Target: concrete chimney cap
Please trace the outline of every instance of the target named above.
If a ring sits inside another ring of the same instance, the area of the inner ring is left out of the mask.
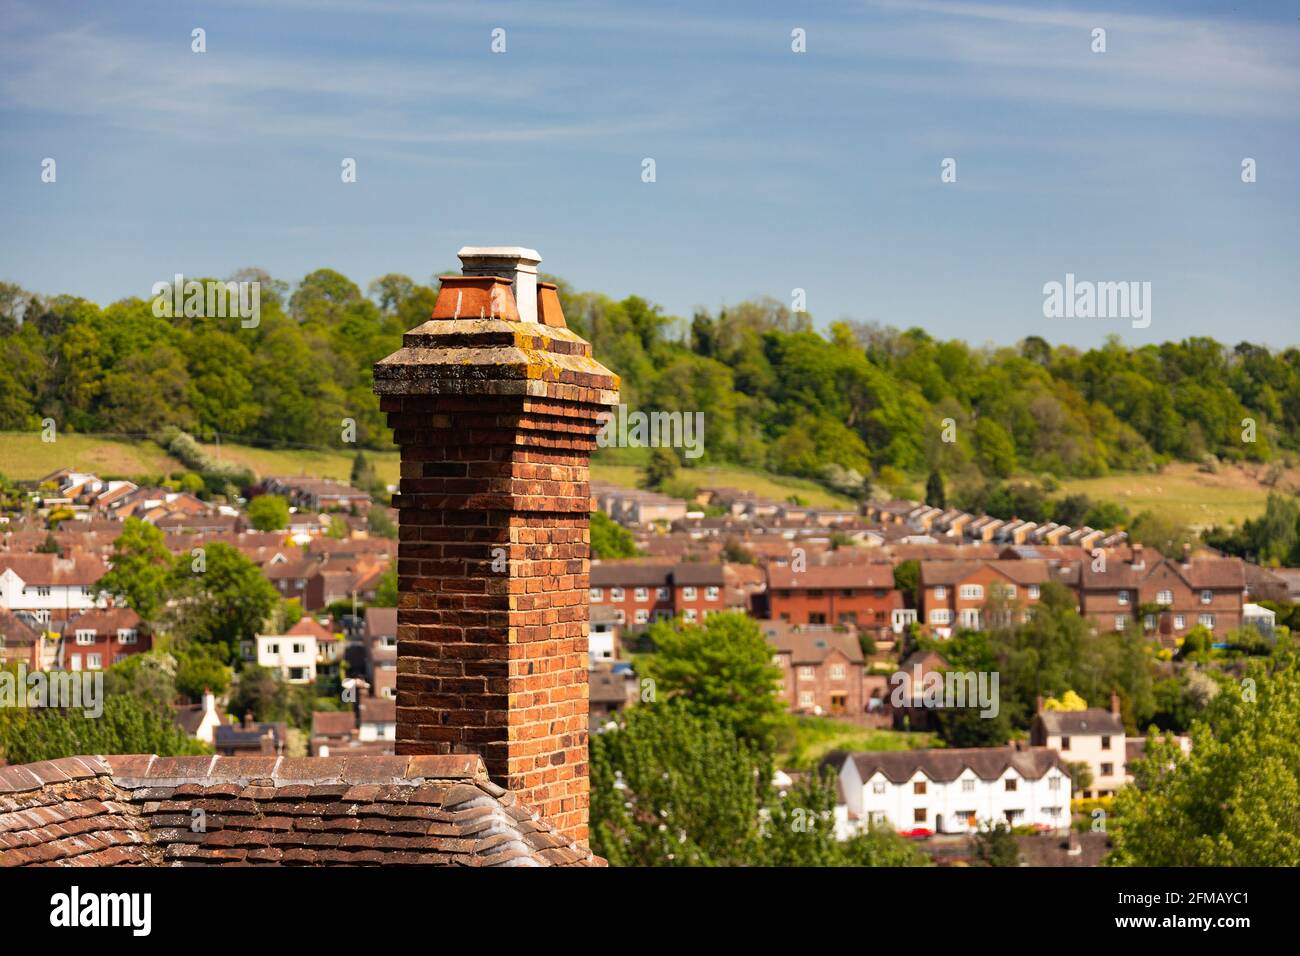
[[[467,275],[472,268],[476,272],[485,268],[504,266],[510,266],[510,272],[519,271],[536,272],[536,267],[542,260],[538,252],[532,249],[516,246],[464,246],[456,253],[461,260]]]

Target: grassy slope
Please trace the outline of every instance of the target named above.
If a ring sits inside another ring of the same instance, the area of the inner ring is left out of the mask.
[[[787,769],[807,769],[815,766],[818,760],[834,750],[853,751],[889,751],[915,749],[933,745],[933,736],[927,733],[907,732],[862,727],[855,724],[824,717],[801,716],[792,718],[789,728],[779,734],[777,765]]]
[[[1239,522],[1262,513],[1269,488],[1262,481],[1265,469],[1259,466],[1223,466],[1214,474],[1201,473],[1194,464],[1173,463],[1158,474],[1124,474],[1095,479],[1069,479],[1061,482],[1062,492],[1082,492],[1097,500],[1116,500],[1134,513],[1147,509],[1168,514],[1195,528]],[[65,466],[102,474],[121,475],[165,473],[184,469],[153,442],[111,439],[75,434],[61,434],[54,443],[43,443],[38,432],[0,432],[0,474],[15,480],[34,480]],[[852,501],[808,481],[731,466],[712,466],[704,468],[679,470],[678,477],[700,486],[731,486],[782,501],[794,493],[815,507],[852,507]],[[249,466],[260,475],[283,474],[348,479],[354,454],[344,450],[267,449],[222,443],[221,458]],[[637,485],[641,469],[626,459],[607,458],[592,465],[592,478],[632,487]],[[366,452],[385,482],[396,483],[399,469],[398,452]],[[1292,469],[1279,484],[1280,491],[1300,488],[1300,471]],[[213,455],[216,446],[204,446]]]
[[[60,435],[54,443],[43,443],[37,433],[2,432],[0,436],[0,474],[15,480],[34,480],[65,466],[99,474],[124,475],[163,474],[186,469],[152,442],[120,440],[73,434]],[[260,476],[275,474],[349,479],[354,453],[348,451],[274,450],[222,443],[220,458],[250,467]],[[386,482],[395,483],[398,477],[399,461],[397,452],[375,452],[367,450],[366,454]],[[215,457],[216,446],[206,445],[204,449]]]
[[[701,487],[713,486],[737,488],[782,502],[794,493],[811,506],[833,508],[855,508],[852,500],[829,491],[814,482],[729,466],[711,466],[702,468],[679,469],[677,478]],[[641,476],[638,466],[627,464],[610,464],[598,462],[592,465],[592,478],[628,487],[636,487]]]
[[[1114,500],[1135,514],[1144,510],[1169,515],[1184,524],[1197,529],[1219,524],[1238,523],[1262,514],[1269,489],[1261,480],[1265,469],[1253,466],[1223,466],[1214,474],[1200,472],[1194,464],[1173,462],[1157,474],[1115,475],[1102,478],[1061,481],[1062,492],[1081,492],[1096,500]],[[1296,473],[1290,472],[1278,485],[1279,490],[1290,490],[1296,487]]]

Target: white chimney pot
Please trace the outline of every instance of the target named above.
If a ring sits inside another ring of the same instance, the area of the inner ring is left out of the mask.
[[[537,267],[542,259],[535,250],[522,247],[499,246],[495,247],[474,247],[466,246],[459,250],[458,255],[462,262],[462,274],[468,276],[499,276],[510,280],[516,301],[517,310],[521,321],[537,323]]]

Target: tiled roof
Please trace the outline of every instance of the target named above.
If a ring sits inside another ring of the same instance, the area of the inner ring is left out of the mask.
[[[878,562],[861,565],[849,565],[829,566],[814,565],[796,572],[791,566],[769,566],[767,570],[769,588],[790,589],[849,589],[856,588],[893,589],[895,584],[892,567],[888,563]]]
[[[50,554],[0,554],[0,574],[10,568],[27,586],[88,586],[96,583],[106,573],[107,567],[98,557],[90,554],[80,553],[65,558]]]
[[[856,632],[837,631],[826,628],[798,628],[776,620],[759,620],[758,624],[765,637],[779,653],[790,653],[792,664],[820,664],[833,652],[837,651],[852,663],[863,664],[864,657]]]
[[[979,778],[986,781],[997,780],[1011,767],[1024,779],[1039,779],[1055,766],[1065,772],[1065,766],[1057,750],[1041,747],[1019,748],[1011,747],[992,748],[929,749],[889,752],[860,752],[846,755],[855,762],[861,780],[868,781],[878,771],[895,784],[907,782],[920,770],[932,781],[948,782],[957,779],[967,767]]]
[[[1043,711],[1036,715],[1041,721],[1047,733],[1057,735],[1075,736],[1098,735],[1123,735],[1124,729],[1122,721],[1110,712],[1099,708],[1090,708],[1079,711]]]
[[[160,757],[147,755],[71,758],[0,769],[0,866],[207,865],[252,864],[323,866],[334,865],[393,865],[538,866],[600,863],[585,849],[568,841],[509,792],[492,783],[477,755],[321,758],[241,757]]]

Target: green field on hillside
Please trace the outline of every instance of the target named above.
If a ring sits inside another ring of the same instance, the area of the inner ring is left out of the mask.
[[[729,466],[711,466],[702,468],[681,468],[677,473],[677,479],[701,487],[731,487],[783,502],[793,494],[812,507],[856,509],[856,503],[851,499],[834,493],[811,481]],[[591,466],[591,479],[636,488],[641,477],[641,468],[631,464],[610,464],[598,462]]]
[[[801,770],[814,768],[818,761],[834,750],[859,752],[908,750],[934,746],[933,734],[921,732],[906,732],[866,727],[849,722],[825,717],[807,716],[794,716],[778,730],[777,765],[785,769]]]
[[[35,480],[64,467],[105,475],[121,476],[163,474],[186,470],[183,465],[152,442],[107,438],[91,435],[59,434],[54,442],[43,442],[38,432],[0,432],[0,474],[14,480]],[[250,468],[260,477],[268,475],[301,475],[348,480],[355,452],[302,449],[267,449],[223,442],[220,448],[220,459]],[[366,455],[386,483],[396,483],[399,472],[398,451],[378,452],[366,450]],[[219,452],[215,445],[204,445],[204,450],[215,458]]]
[[[1092,479],[1063,480],[1060,493],[1083,493],[1095,500],[1110,500],[1119,503],[1135,515],[1145,510],[1169,516],[1196,530],[1216,525],[1237,524],[1263,513],[1269,489],[1254,471],[1240,466],[1222,466],[1214,473],[1200,472],[1194,464],[1175,463],[1155,474],[1124,474]],[[1278,486],[1278,490],[1291,490],[1294,486],[1293,477],[1289,475]]]

